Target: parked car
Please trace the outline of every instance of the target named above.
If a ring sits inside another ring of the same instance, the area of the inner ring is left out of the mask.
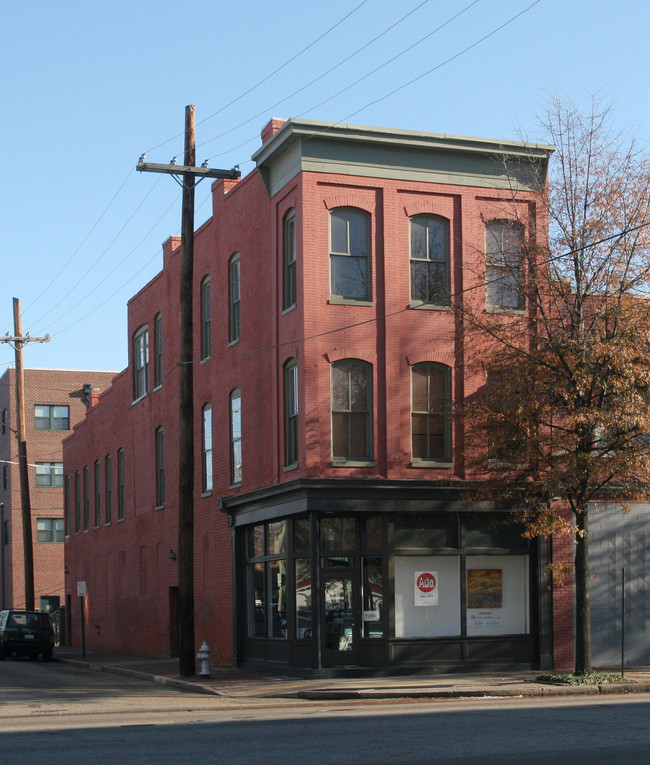
[[[51,661],[54,644],[54,629],[49,614],[39,611],[11,610],[2,610],[0,614],[0,660],[4,660],[8,656],[14,654],[18,656],[26,655],[31,659],[37,659],[40,653],[43,661]]]

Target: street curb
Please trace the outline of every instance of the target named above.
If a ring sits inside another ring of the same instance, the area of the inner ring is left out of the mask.
[[[555,696],[574,696],[628,694],[650,693],[650,683],[625,682],[596,685],[572,685],[527,683],[523,682],[507,688],[469,688],[453,690],[419,689],[374,690],[370,689],[317,689],[278,693],[274,697],[321,701],[348,700],[368,700],[410,698],[418,699],[507,698],[543,698]],[[178,689],[182,691],[228,698],[227,694],[209,685],[171,677],[115,666],[91,663],[90,661],[60,657],[57,661],[92,670],[133,677]],[[266,698],[273,698],[274,694],[267,691],[262,695]]]

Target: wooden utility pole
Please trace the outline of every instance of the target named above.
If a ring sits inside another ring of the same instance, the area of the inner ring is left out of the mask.
[[[205,177],[235,179],[240,177],[239,170],[210,170],[205,162],[203,167],[195,167],[195,105],[188,105],[185,114],[185,132],[184,165],[144,163],[144,154],[135,168],[140,171],[164,173],[182,177],[182,190],[181,266],[179,304],[180,315],[179,390],[179,472],[178,495],[178,550],[177,554],[179,597],[179,671],[182,676],[191,676],[195,674],[194,601],[194,436],[193,365],[193,263],[195,186]]]
[[[14,328],[14,336],[5,335],[0,341],[12,343],[15,350],[15,387],[18,454],[23,546],[24,572],[25,610],[34,610],[34,583],[33,542],[26,441],[23,351],[23,346],[29,342],[49,342],[50,336],[40,337],[32,337],[28,334],[23,337],[20,304],[19,298],[13,298]]]

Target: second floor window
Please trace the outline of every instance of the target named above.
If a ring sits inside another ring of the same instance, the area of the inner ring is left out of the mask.
[[[522,280],[522,256],[524,240],[522,227],[514,221],[494,220],[486,224],[486,303],[488,308],[500,310],[518,310],[524,308],[524,292]]]
[[[411,371],[411,387],[412,458],[414,462],[422,461],[451,462],[450,394],[450,369],[441,365],[425,363],[414,366]]]
[[[95,528],[99,528],[101,521],[101,474],[100,461],[96,459],[94,467],[94,494]]]
[[[123,448],[119,448],[117,455],[117,468],[118,490],[118,521],[124,520],[125,514],[125,465],[124,452]]]
[[[231,343],[239,342],[240,336],[240,300],[241,296],[240,291],[240,279],[241,275],[240,270],[240,258],[239,254],[234,254],[229,263],[229,339]]]
[[[203,492],[210,492],[213,488],[213,474],[212,451],[212,408],[210,404],[206,404],[203,408],[202,413],[203,460],[202,483]]]
[[[138,399],[147,394],[148,390],[149,346],[149,336],[148,327],[144,326],[134,334],[133,349],[134,389],[134,398]]]
[[[46,462],[42,463],[38,462],[35,469],[35,483],[36,487],[63,487],[63,463],[55,462]]]
[[[158,427],[155,434],[156,450],[156,507],[163,507],[165,500],[165,480],[164,457],[164,432],[162,427]]]
[[[201,281],[201,302],[200,306],[201,314],[201,358],[206,359],[210,357],[211,353],[211,281],[208,275]]]
[[[298,370],[296,360],[292,359],[285,365],[284,372],[285,394],[285,466],[295,465],[298,461]]]
[[[241,391],[235,390],[231,393],[230,400],[230,419],[231,441],[231,482],[233,485],[241,483],[242,479],[242,404]]]
[[[89,531],[90,513],[90,496],[89,473],[88,465],[83,467],[83,488],[84,496],[83,500],[84,504],[83,511],[83,527],[84,531]]]
[[[64,540],[64,518],[37,518],[36,522],[37,538],[37,543],[62,543]]]
[[[411,300],[431,305],[442,306],[450,306],[449,267],[449,222],[445,219],[430,215],[417,215],[410,220],[410,258]]]
[[[370,280],[370,217],[364,211],[352,208],[339,208],[330,212],[330,253],[331,297],[350,300],[368,301],[371,299]]]
[[[370,364],[357,360],[351,359],[332,363],[331,374],[332,438],[332,461],[367,461],[372,459],[372,434],[371,399],[372,377]]]
[[[105,469],[104,473],[105,487],[105,521],[106,525],[110,525],[112,522],[112,459],[110,454],[105,456]]]

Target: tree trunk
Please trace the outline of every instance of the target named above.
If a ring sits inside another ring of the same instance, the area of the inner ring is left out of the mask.
[[[589,545],[587,507],[576,511],[576,526],[577,524],[575,559],[575,591],[576,613],[575,666],[575,674],[591,673],[592,669],[591,646],[591,634],[589,580]]]

